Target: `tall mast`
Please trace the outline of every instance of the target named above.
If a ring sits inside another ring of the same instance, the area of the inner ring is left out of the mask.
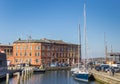
[[[80,46],[79,47],[80,56],[79,60],[81,63],[81,56],[82,58],[81,49],[81,34],[80,23],[79,25],[79,40],[80,38],[79,42]]]
[[[106,63],[108,61],[107,54],[107,43],[106,38],[106,34],[104,32],[104,39],[105,51],[105,55]]]
[[[87,48],[86,44],[87,46],[86,39],[86,0],[84,0],[84,35],[85,47],[85,57],[84,55],[85,63],[85,68],[86,66],[86,60],[87,52]]]
[[[80,23],[78,26],[78,69],[79,67],[79,63],[81,60],[81,38],[80,27]]]

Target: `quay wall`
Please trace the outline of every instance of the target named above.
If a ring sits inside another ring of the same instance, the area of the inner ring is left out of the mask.
[[[70,70],[72,68],[70,67],[48,67],[47,66],[46,71],[50,71],[61,70]]]
[[[97,72],[93,71],[92,74],[93,74],[95,79],[100,82],[104,84],[120,84],[120,79],[116,78],[117,77],[107,75],[101,72]]]

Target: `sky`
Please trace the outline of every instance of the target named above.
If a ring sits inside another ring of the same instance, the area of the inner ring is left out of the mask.
[[[82,40],[82,48],[84,48],[84,43],[83,39],[84,23],[84,0],[0,0],[0,43],[2,44],[6,44],[11,43],[11,44],[19,38],[23,39],[27,39],[29,35],[30,36],[34,39],[38,39],[45,38],[57,40],[62,40],[66,42],[77,44],[78,42],[78,24],[80,24]],[[119,37],[120,33],[120,0],[86,0],[86,19],[87,39],[87,51],[89,56],[94,57],[98,57],[102,56],[103,57],[105,56],[105,52],[104,37],[105,35],[106,39],[109,53],[111,50],[111,45],[114,52],[120,52],[120,41]]]

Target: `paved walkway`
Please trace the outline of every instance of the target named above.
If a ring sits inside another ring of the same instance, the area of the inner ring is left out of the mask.
[[[97,71],[93,69],[93,70],[88,71],[91,73],[93,73],[94,76],[98,78],[97,79],[101,80],[105,82],[108,82],[110,84],[120,84],[120,73],[115,73],[113,77],[111,74],[112,73],[100,71]]]
[[[97,71],[93,69],[94,70],[92,70],[89,72],[96,73],[97,73],[108,76],[115,78],[120,79],[120,71],[119,73],[115,73],[113,77],[112,74],[109,72]]]

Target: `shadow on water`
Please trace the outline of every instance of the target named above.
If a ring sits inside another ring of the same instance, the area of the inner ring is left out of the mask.
[[[102,84],[96,81],[92,81],[87,83],[86,82],[82,82],[75,80],[72,76],[70,71],[47,71],[46,73],[42,74],[40,73],[34,74],[30,77],[29,77],[22,79],[22,76],[20,79],[20,84]],[[10,84],[17,84],[17,77],[12,77],[14,78],[10,78],[9,83]],[[1,81],[3,82],[0,82],[0,84],[5,84],[5,81]]]

